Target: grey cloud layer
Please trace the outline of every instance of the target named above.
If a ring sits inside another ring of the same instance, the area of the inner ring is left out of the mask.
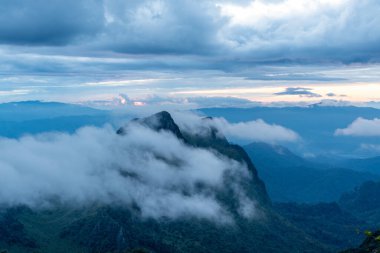
[[[46,1],[40,0],[5,0],[1,2],[0,11],[2,14],[0,18],[0,41],[4,43],[17,44],[57,45],[70,43],[79,37],[93,35],[103,28],[104,23],[102,1],[100,0],[67,0],[63,1],[57,0]]]
[[[287,0],[270,2],[261,0],[255,1],[220,1],[214,0],[200,1],[180,0],[182,1],[166,0],[123,1],[119,0],[37,1],[5,0],[0,7],[3,14],[0,20],[0,39],[3,43],[18,44],[38,44],[51,45],[71,43],[79,44],[89,48],[108,49],[119,52],[151,54],[195,54],[206,55],[213,54],[233,57],[237,56],[243,59],[269,60],[285,58],[339,59],[346,61],[365,61],[379,58],[379,49],[380,31],[378,26],[380,3],[374,0],[353,1],[349,0],[333,1],[311,0],[308,5],[296,0]]]
[[[208,54],[215,50],[218,45],[217,32],[218,28],[223,25],[223,20],[220,16],[212,1],[193,1],[189,0],[175,1],[170,0],[166,1],[123,1],[115,0],[106,2],[106,6],[107,28],[101,36],[105,47],[110,47],[118,51],[132,53],[172,53],[185,53]]]
[[[0,7],[0,98],[1,102],[21,100],[55,100],[69,102],[110,99],[120,93],[125,93],[138,98],[150,94],[183,96],[182,92],[236,88],[247,88],[268,86],[277,87],[307,87],[322,83],[335,83],[346,85],[354,83],[378,82],[379,78],[380,41],[379,18],[380,3],[375,0],[312,0],[308,1],[290,0],[271,1],[257,0],[208,0],[202,1],[180,0],[76,0],[60,1],[3,0]],[[253,91],[249,94],[227,94],[249,99],[270,95]],[[225,96],[217,93],[200,96]]]
[[[141,211],[141,216],[157,218],[164,217],[175,218],[189,215],[197,217],[229,222],[229,214],[214,195],[215,191],[223,187],[225,173],[239,177],[250,178],[246,166],[208,150],[190,147],[185,145],[170,133],[164,132],[159,133],[136,125],[129,125],[126,136],[118,136],[112,128],[84,128],[72,135],[55,133],[24,137],[18,140],[12,139],[0,139],[0,147],[2,151],[0,155],[0,183],[2,187],[0,194],[0,205],[9,206],[23,204],[34,208],[49,207],[55,203],[77,206],[81,206],[95,203],[125,205],[135,204]],[[247,217],[255,216],[255,203],[247,198],[237,185],[236,193],[241,202],[241,208],[250,212],[241,214]]]

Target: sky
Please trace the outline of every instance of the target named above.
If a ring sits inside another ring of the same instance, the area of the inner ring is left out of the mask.
[[[0,102],[27,100],[57,101],[93,104],[131,103],[136,106],[151,103],[169,103],[173,102],[224,105],[233,103],[246,104],[255,101],[263,103],[292,103],[324,101],[380,102],[380,2],[375,0],[198,0],[42,0],[1,0],[0,8]]]

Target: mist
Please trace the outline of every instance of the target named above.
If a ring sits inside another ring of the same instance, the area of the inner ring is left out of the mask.
[[[245,122],[233,123],[228,122],[226,119],[218,117],[202,119],[200,116],[190,112],[174,112],[173,116],[182,129],[193,134],[201,133],[206,134],[209,132],[210,128],[216,129],[222,135],[228,138],[254,142],[278,143],[283,142],[296,142],[301,140],[301,137],[297,133],[292,130],[279,125],[266,123],[263,119],[259,119]]]
[[[380,119],[376,118],[372,119],[372,120],[359,117],[355,120],[349,125],[345,128],[336,130],[335,133],[336,136],[368,136],[380,136]]]
[[[142,217],[158,218],[167,217],[173,219],[188,216],[228,222],[232,221],[226,207],[215,198],[215,191],[223,187],[226,173],[239,177],[250,178],[246,165],[225,157],[214,151],[188,146],[172,134],[164,131],[157,132],[137,124],[128,124],[125,136],[117,135],[111,125],[102,128],[84,127],[73,134],[49,133],[33,136],[26,136],[19,139],[0,138],[0,184],[3,188],[0,192],[0,206],[6,207],[25,205],[36,210],[54,207],[57,204],[79,207],[95,204],[137,206]],[[254,217],[256,212],[255,201],[248,198],[236,183],[235,195],[239,198],[241,214],[245,217]]]

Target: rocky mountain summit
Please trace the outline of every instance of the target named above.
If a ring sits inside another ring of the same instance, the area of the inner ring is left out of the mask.
[[[174,147],[159,143],[153,148],[150,143],[125,146],[128,150],[119,150],[128,155],[124,163],[119,163],[120,168],[110,167],[114,174],[131,191],[140,191],[149,186],[151,190],[146,192],[138,192],[139,198],[126,203],[101,202],[74,207],[61,204],[53,205],[46,209],[35,209],[28,207],[18,207],[17,211],[11,210],[3,220],[5,231],[19,223],[17,233],[8,233],[6,238],[0,238],[0,248],[6,248],[10,252],[21,253],[34,251],[44,253],[84,252],[93,253],[111,252],[116,253],[132,252],[137,249],[143,252],[240,252],[244,253],[301,252],[332,252],[331,248],[317,240],[278,213],[272,204],[270,199],[253,163],[242,147],[229,143],[227,139],[207,122],[213,119],[207,118],[203,119],[202,133],[197,133],[197,129],[187,130],[179,127],[168,112],[161,112],[146,118],[136,119],[117,130],[117,135],[112,137],[118,142],[138,142],[140,137],[135,136],[144,132],[144,138],[169,139]],[[139,161],[145,164],[144,160],[153,159],[165,171],[177,175],[183,171],[188,174],[177,182],[163,181],[168,184],[163,186],[154,167],[149,168],[154,175],[149,175],[147,168],[136,163],[132,169],[127,162],[137,156],[143,156]],[[164,215],[161,210],[155,210],[155,203],[162,204],[165,199],[149,198],[160,192],[164,198],[181,198],[164,207],[171,214]],[[216,162],[208,165],[207,161],[189,156],[185,153],[169,153],[174,148],[178,148],[180,152],[192,152],[213,157]],[[212,216],[194,216],[194,211],[192,207]],[[215,177],[212,173],[221,173],[221,182],[214,182]],[[191,170],[198,170],[203,167],[205,171],[197,174],[193,183],[194,174]],[[155,188],[148,185],[152,180],[161,187]],[[28,238],[28,244],[20,243],[24,238]],[[224,166],[224,168],[208,168],[207,166]],[[188,203],[192,201],[188,208],[179,206]],[[175,209],[180,209],[181,213],[173,215]],[[151,215],[160,211],[160,216]],[[143,209],[139,202],[145,203]],[[12,225],[5,222],[12,221]]]

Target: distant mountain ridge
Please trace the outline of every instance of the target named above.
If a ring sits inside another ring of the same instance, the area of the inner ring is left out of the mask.
[[[17,138],[29,134],[38,134],[46,132],[66,132],[71,133],[75,132],[78,128],[89,125],[96,126],[102,126],[111,121],[110,112],[104,111],[78,105],[55,102],[29,101],[23,101],[21,102],[13,102],[0,104],[0,137]]]
[[[364,220],[378,224],[380,217],[377,206],[376,194],[379,190],[376,184],[371,186],[369,191],[362,187],[354,188],[369,180],[380,180],[379,176],[366,172],[335,168],[330,165],[307,160],[297,155],[284,146],[260,143],[255,143],[242,147],[231,143],[215,129],[211,129],[206,121],[212,118],[204,118],[205,126],[209,130],[208,135],[187,132],[179,127],[168,112],[164,111],[151,116],[134,120],[117,130],[118,135],[128,134],[128,124],[136,124],[160,132],[169,132],[187,146],[194,149],[202,149],[210,151],[222,158],[227,158],[247,165],[251,177],[241,181],[227,180],[223,188],[217,192],[217,199],[232,213],[235,226],[226,228],[207,220],[201,220],[189,217],[177,220],[163,219],[159,221],[152,219],[140,219],[138,207],[132,206],[97,205],[80,209],[74,209],[64,206],[60,206],[52,210],[34,210],[23,207],[0,210],[0,248],[8,248],[11,253],[24,253],[34,251],[42,253],[62,253],[71,252],[90,253],[101,252],[122,253],[140,249],[146,252],[254,252],[262,253],[279,252],[332,252],[357,244],[357,239],[361,237],[355,231],[367,226]],[[109,120],[109,113],[90,109],[72,107],[53,103],[51,108],[69,108],[67,117],[61,112],[57,118],[46,119],[42,118],[17,122],[0,122],[0,136],[5,126],[20,132],[39,133],[50,129],[54,131],[73,132],[78,128],[85,125],[101,125]],[[237,201],[231,193],[237,184],[250,199],[255,200],[264,218],[259,220],[248,220],[241,215]],[[338,205],[334,203],[318,204],[317,202],[338,200],[341,193],[351,191],[343,196]],[[25,103],[21,106],[45,106],[49,107],[50,103],[32,102]],[[272,203],[272,200],[286,202],[291,201],[312,203],[314,205],[294,203]],[[69,111],[77,109],[77,115],[71,115]],[[358,206],[363,206],[366,210],[356,210]],[[174,162],[159,158],[165,163]],[[163,145],[162,149],[168,148]]]
[[[20,208],[12,213],[11,220],[21,224],[22,230],[14,236],[29,238],[35,243],[38,251],[44,253],[84,252],[89,253],[102,252],[110,252],[119,253],[135,249],[142,248],[147,252],[237,252],[246,253],[255,252],[259,253],[284,252],[308,252],[312,253],[331,252],[328,246],[319,242],[285,219],[274,210],[263,183],[259,177],[255,167],[243,148],[229,143],[225,138],[216,136],[211,129],[209,136],[195,135],[182,131],[167,112],[162,112],[147,118],[134,120],[131,124],[140,124],[158,131],[170,132],[188,146],[195,149],[203,149],[210,150],[220,157],[225,157],[247,165],[250,176],[241,178],[236,182],[234,176],[226,177],[223,187],[218,190],[214,189],[208,189],[215,191],[217,198],[233,216],[234,226],[222,225],[209,220],[189,217],[173,220],[164,218],[160,220],[150,219],[142,219],[139,215],[139,208],[134,206],[126,207],[116,205],[94,206],[83,209],[73,209],[62,206],[52,210],[42,211]],[[260,219],[249,219],[242,216],[235,194],[236,183],[247,198],[256,202],[257,210],[261,212]],[[16,244],[10,248],[11,252],[22,253],[30,252],[31,248]],[[118,130],[120,136],[128,132],[128,125]],[[0,248],[8,244],[0,238]]]
[[[357,159],[350,159],[344,160],[339,163],[340,165],[350,169],[358,171],[367,172],[375,174],[380,175],[380,156],[376,156],[376,157],[365,158]]]
[[[13,102],[0,104],[0,121],[28,121],[33,120],[53,118],[73,116],[77,116],[88,115],[86,116],[104,114],[104,111],[83,106],[74,104],[55,102],[29,101],[22,101],[20,102]]]
[[[296,155],[286,148],[282,146],[262,143],[252,143],[243,147],[255,164],[260,176],[266,184],[269,194],[273,201],[280,202],[291,202],[312,203],[337,201],[343,193],[352,190],[356,187],[369,180],[380,180],[380,176],[366,172],[360,172],[344,168],[337,168],[330,165],[321,164],[306,160]]]
[[[380,110],[368,107],[340,106],[320,106],[316,105],[307,107],[262,107],[240,108],[205,108],[197,110],[207,116],[216,117],[222,117],[231,123],[244,122],[261,119],[270,124],[277,124],[290,129],[298,133],[303,140],[302,147],[296,143],[286,143],[286,146],[300,153],[310,153],[319,156],[327,156],[326,162],[331,158],[362,157],[374,156],[376,152],[371,150],[360,150],[360,145],[363,143],[375,145],[380,145],[380,139],[376,138],[366,137],[335,136],[334,134],[337,129],[345,128],[355,120],[360,117],[367,119],[380,118]]]
[[[355,189],[342,195],[338,203],[344,208],[364,220],[365,220],[375,228],[380,228],[380,181],[368,181],[355,188]]]

